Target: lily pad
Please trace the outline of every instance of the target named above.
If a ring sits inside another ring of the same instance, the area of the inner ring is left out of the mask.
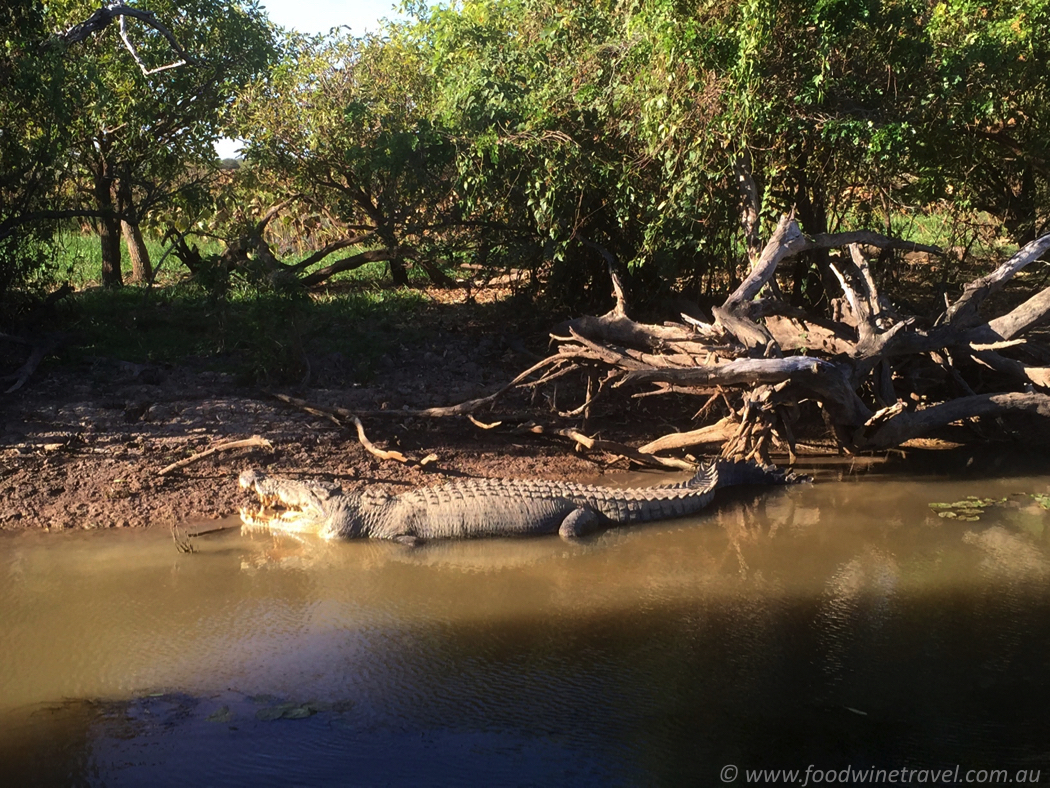
[[[1004,498],[997,499],[988,497],[982,498],[975,496],[968,496],[968,505],[972,507],[984,508],[990,506],[1004,503],[1008,500]]]
[[[312,716],[316,713],[316,709],[309,704],[300,704],[293,702],[287,702],[261,709],[256,712],[256,718],[263,721],[271,721],[279,719],[292,719],[290,720],[303,719]]]
[[[964,499],[951,502],[932,502],[927,505],[936,512],[939,517],[967,522],[978,522],[987,507],[1003,504],[1007,502],[1007,498],[995,498],[970,495]]]
[[[947,519],[955,519],[963,521],[972,522],[980,521],[980,510],[962,509],[960,510],[947,510],[938,512],[938,516]]]
[[[221,723],[227,723],[231,722],[234,716],[229,706],[224,705],[207,717],[205,721]]]

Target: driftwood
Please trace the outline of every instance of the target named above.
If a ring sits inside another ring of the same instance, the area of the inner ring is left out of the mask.
[[[375,446],[367,437],[361,419],[354,413],[344,408],[324,406],[309,403],[304,400],[280,393],[271,393],[274,398],[308,413],[327,419],[341,429],[346,427],[345,421],[351,422],[355,427],[358,440],[369,453],[381,460],[398,462],[405,464],[424,467],[436,461],[439,457],[432,453],[422,458],[406,457],[402,452],[382,449]],[[404,411],[392,412],[405,415]]]
[[[659,457],[652,453],[617,442],[591,437],[573,428],[563,427],[553,427],[529,423],[510,430],[515,434],[524,434],[542,436],[550,436],[569,440],[575,447],[577,451],[598,452],[616,459],[626,459],[643,467],[664,468],[679,470],[691,470],[695,466],[687,461],[674,458]]]
[[[624,330],[622,309],[616,311],[616,333],[601,334],[601,321],[585,320],[586,341],[576,337],[560,345],[557,352],[592,363],[613,364],[621,375],[616,386],[659,384],[676,390],[721,388],[736,390],[749,406],[744,416],[652,441],[642,449],[660,451],[719,440],[726,455],[765,457],[770,439],[793,451],[790,425],[781,408],[807,400],[818,403],[844,451],[885,450],[957,421],[1015,411],[1050,416],[1050,397],[1032,389],[1050,390],[1050,368],[1005,355],[1023,344],[1023,336],[1050,316],[1050,288],[1039,291],[1005,314],[991,319],[981,318],[980,306],[1025,267],[1050,250],[1050,234],[1031,242],[995,271],[966,285],[961,296],[931,322],[900,314],[880,292],[859,244],[878,247],[917,248],[871,232],[805,237],[790,216],[785,216],[738,288],[714,312],[712,325],[693,323],[699,342],[717,350],[717,362],[685,366],[666,340],[667,326],[650,333],[649,347],[663,352],[621,360],[626,351],[619,345],[628,335],[636,348],[647,328],[636,323],[631,333]],[[804,316],[781,300],[774,279],[778,264],[810,248],[848,248],[832,267],[848,307],[842,320]],[[897,367],[917,359],[929,366],[938,365],[966,396],[935,401],[916,396]],[[978,364],[999,374],[996,386],[1012,379],[1021,391],[976,392],[966,380],[966,365]]]
[[[954,423],[1017,412],[1050,418],[1050,352],[1031,341],[1030,331],[1050,319],[1050,287],[1040,290],[999,316],[983,316],[981,308],[1017,274],[1050,250],[1050,234],[1034,240],[994,271],[967,284],[958,298],[937,315],[904,315],[879,288],[862,247],[902,249],[938,254],[940,250],[864,231],[806,237],[791,216],[783,216],[765,247],[752,246],[750,273],[713,313],[711,324],[683,316],[683,322],[652,325],[630,319],[623,291],[612,256],[595,245],[608,262],[616,305],[606,315],[581,317],[561,325],[552,332],[553,352],[495,394],[455,406],[412,411],[412,415],[426,417],[462,416],[488,408],[511,389],[533,389],[582,375],[587,387],[577,407],[555,409],[565,419],[590,416],[594,402],[616,390],[638,397],[672,393],[702,396],[707,399],[699,414],[713,419],[692,429],[657,437],[638,449],[577,439],[579,447],[612,450],[615,454],[646,465],[669,460],[656,453],[720,444],[724,456],[756,458],[764,462],[776,447],[795,457],[794,426],[801,403],[815,403],[841,450],[852,453],[890,449]],[[786,302],[776,281],[778,265],[812,249],[844,250],[832,260],[828,282],[838,281],[843,303],[831,314],[811,314]],[[577,436],[576,427],[551,428],[544,433]]]
[[[358,440],[367,451],[380,459],[397,461],[402,463],[416,465],[423,467],[438,459],[436,454],[431,453],[421,459],[407,458],[400,452],[396,451],[382,450],[374,446],[366,435],[361,420],[355,416],[352,420],[356,427]]]
[[[269,441],[259,436],[252,436],[251,438],[220,443],[182,460],[173,463],[160,470],[157,475],[163,477],[176,470],[187,466],[216,453],[241,448],[261,447],[269,449],[273,447]]]

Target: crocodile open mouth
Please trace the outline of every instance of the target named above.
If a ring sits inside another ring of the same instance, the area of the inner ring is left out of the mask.
[[[276,530],[300,533],[318,531],[321,523],[315,515],[289,503],[277,494],[269,494],[262,491],[250,480],[242,476],[240,483],[241,488],[255,490],[259,499],[258,507],[249,506],[241,507],[239,513],[242,524],[242,530]]]
[[[271,508],[264,505],[254,509],[250,507],[241,507],[239,512],[242,525],[249,529],[281,530],[298,532],[312,530],[316,530],[317,524],[315,520],[299,510]]]

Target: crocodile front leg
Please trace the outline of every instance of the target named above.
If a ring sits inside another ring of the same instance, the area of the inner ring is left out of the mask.
[[[580,538],[600,530],[606,519],[597,512],[589,507],[579,507],[572,510],[564,519],[559,528],[559,534],[563,540],[570,541]]]

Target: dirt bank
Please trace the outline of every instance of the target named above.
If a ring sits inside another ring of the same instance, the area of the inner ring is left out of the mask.
[[[45,363],[24,388],[0,401],[0,528],[99,528],[159,525],[232,514],[248,499],[235,483],[238,472],[249,467],[266,467],[276,474],[319,474],[345,483],[386,483],[395,488],[433,483],[442,477],[515,475],[573,478],[596,473],[598,466],[561,445],[478,429],[465,419],[419,420],[396,415],[403,409],[450,404],[494,391],[532,362],[523,342],[543,351],[543,336],[505,336],[484,328],[449,332],[437,327],[425,345],[402,349],[383,358],[376,376],[364,385],[343,380],[339,358],[311,358],[312,377],[329,387],[277,389],[312,402],[362,412],[384,411],[364,418],[369,437],[378,445],[420,457],[434,453],[439,458],[424,469],[376,459],[360,445],[354,432],[285,404],[257,386],[238,385],[232,376],[207,370],[204,363],[189,359],[178,367],[134,364],[100,357],[77,363]],[[252,437],[265,437],[274,448],[250,448],[218,453],[161,477],[160,469],[221,442]],[[541,407],[524,401],[512,404],[516,409]]]

